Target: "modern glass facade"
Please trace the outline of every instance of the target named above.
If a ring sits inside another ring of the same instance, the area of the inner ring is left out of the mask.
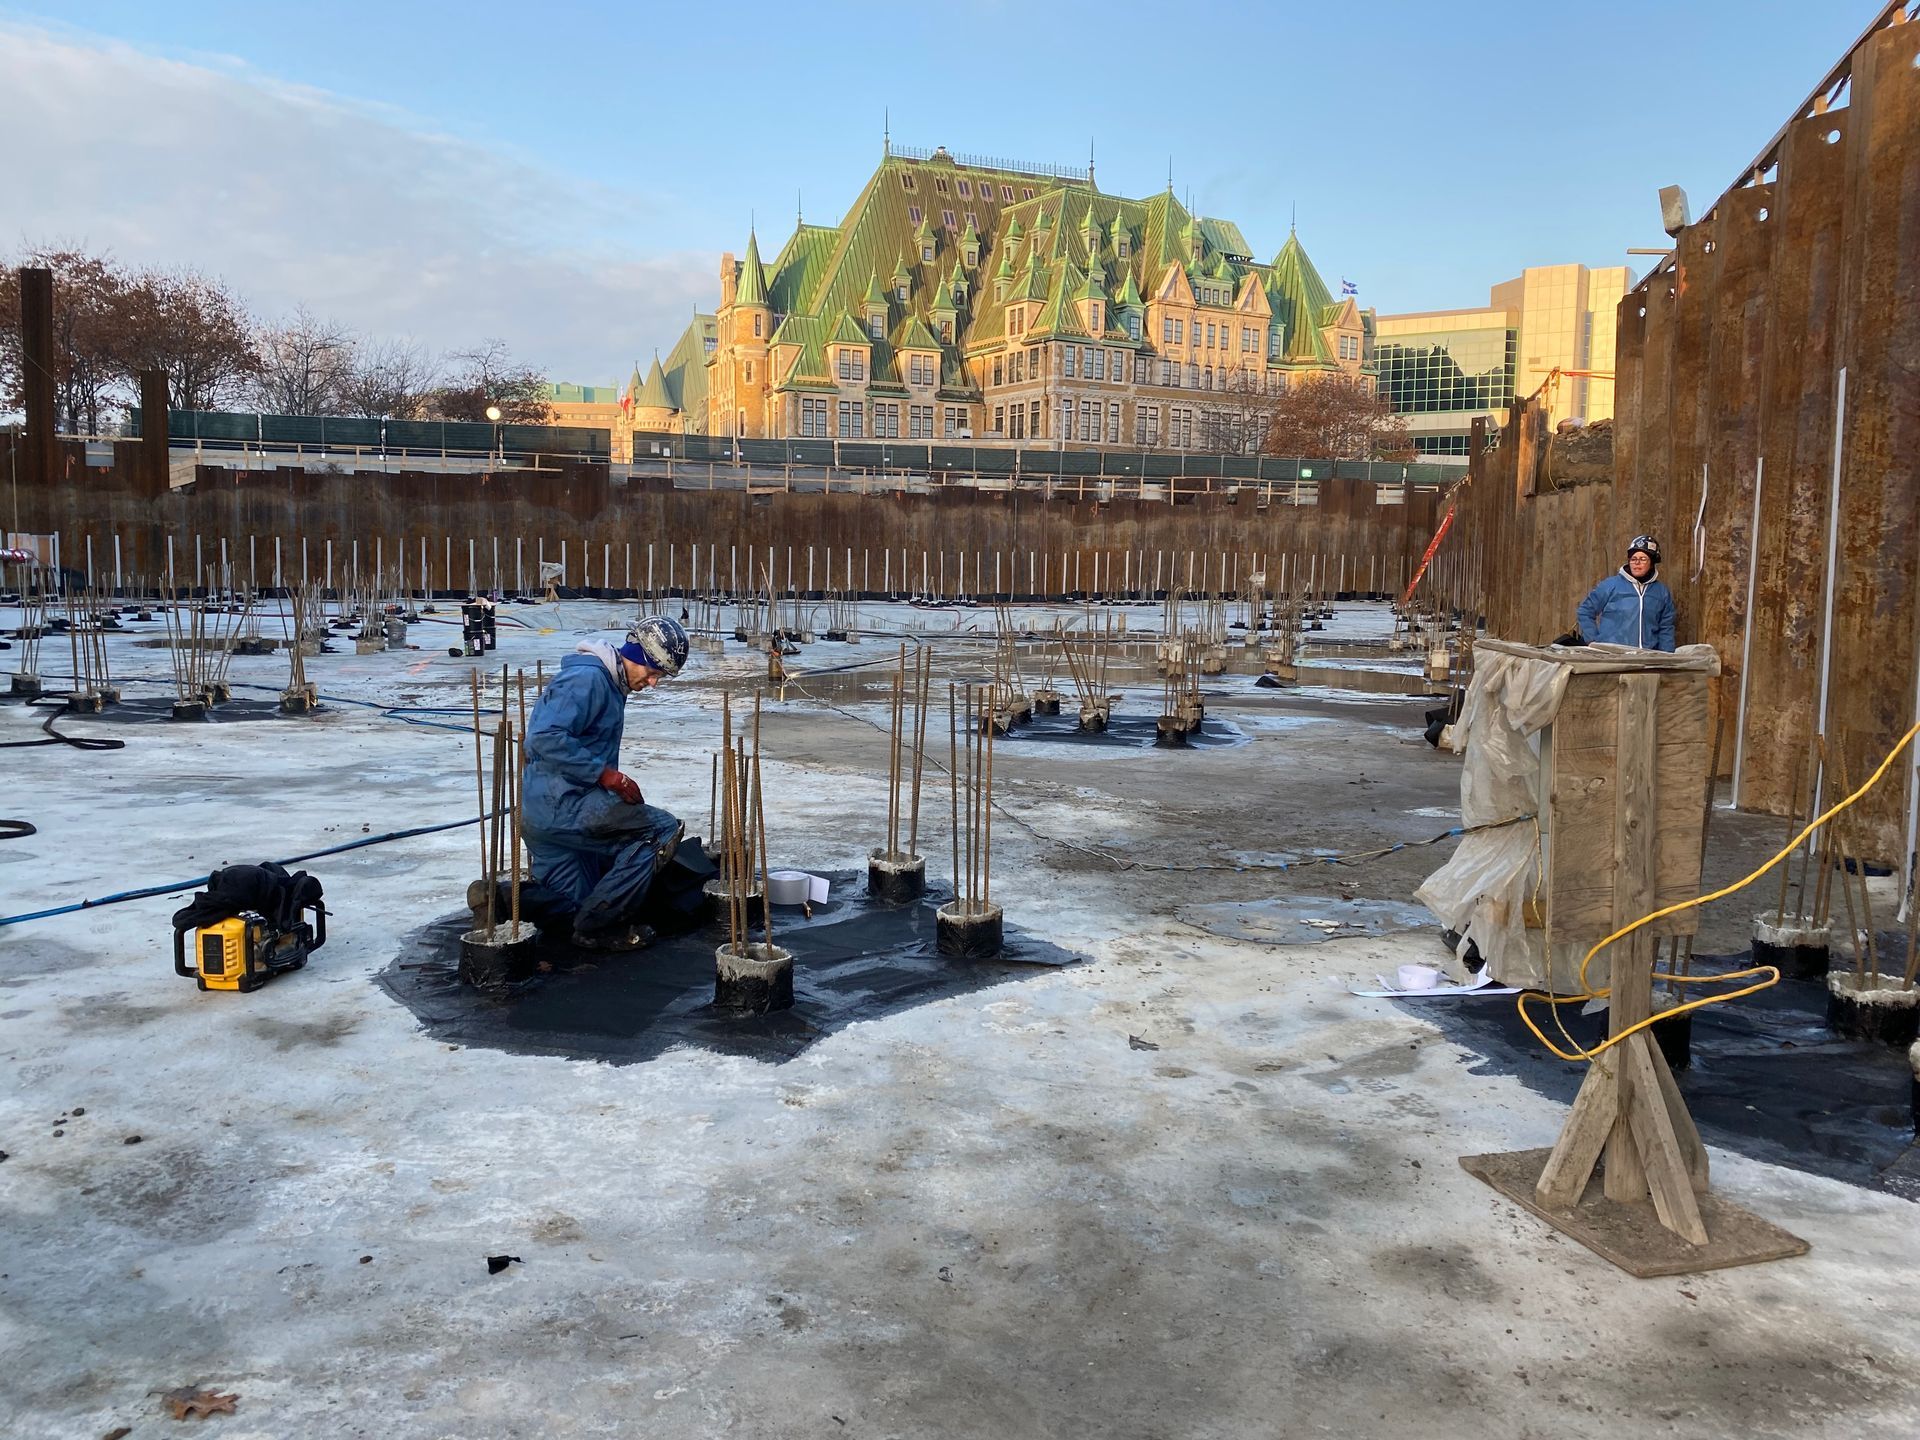
[[[1599,270],[1571,264],[1527,269],[1520,277],[1493,287],[1487,309],[1377,316],[1373,360],[1381,391],[1407,423],[1417,452],[1432,455],[1466,455],[1472,419],[1482,415],[1498,426],[1515,398],[1548,388],[1547,400],[1552,417],[1594,421],[1612,416],[1615,313],[1629,278],[1625,266]]]
[[[1513,399],[1518,343],[1516,329],[1486,330],[1482,329],[1377,338],[1375,356],[1379,388],[1398,413],[1481,412],[1508,406]]]

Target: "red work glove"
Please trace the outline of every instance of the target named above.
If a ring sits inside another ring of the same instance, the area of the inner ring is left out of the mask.
[[[599,785],[604,789],[614,794],[627,803],[636,805],[643,803],[642,791],[635,781],[615,769],[607,768],[600,773]]]

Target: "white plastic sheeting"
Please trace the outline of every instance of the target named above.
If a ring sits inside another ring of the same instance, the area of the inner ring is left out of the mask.
[[[1534,648],[1485,639],[1475,647],[1474,673],[1459,719],[1443,736],[1450,749],[1465,756],[1461,784],[1461,815],[1464,828],[1503,826],[1464,836],[1452,857],[1414,892],[1447,928],[1469,937],[1486,960],[1492,977],[1501,984],[1553,989],[1552,978],[1569,977],[1580,955],[1572,954],[1550,968],[1541,933],[1529,940],[1525,908],[1544,886],[1542,831],[1548,816],[1539,735],[1556,717],[1571,675],[1579,670],[1718,669],[1717,654],[1708,646],[1688,646],[1668,655],[1609,645]],[[1456,958],[1450,971],[1464,979],[1464,965]],[[1591,978],[1604,983],[1603,968]]]

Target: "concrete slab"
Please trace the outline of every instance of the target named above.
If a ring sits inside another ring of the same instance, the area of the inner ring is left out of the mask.
[[[240,1396],[225,1436],[657,1436],[1098,1437],[1661,1435],[1906,1437],[1920,1430],[1920,1320],[1910,1302],[1920,1237],[1911,1202],[1715,1149],[1716,1190],[1812,1242],[1804,1259],[1680,1279],[1633,1280],[1519,1212],[1456,1167],[1456,1156],[1550,1144],[1564,1108],[1443,1037],[1426,1013],[1345,995],[1345,982],[1434,954],[1422,931],[1287,946],[1203,933],[1175,923],[1179,907],[1318,895],[1402,903],[1446,848],[1404,851],[1358,867],[1257,870],[1232,858],[1353,851],[1432,836],[1458,801],[1458,763],[1421,742],[1418,698],[1267,696],[1232,676],[1207,703],[1247,744],[1119,765],[1054,746],[999,751],[995,894],[1008,918],[1090,961],[847,1026],[782,1065],[686,1047],[625,1067],[442,1044],[373,982],[416,928],[455,905],[478,865],[471,827],[313,861],[338,916],[315,963],[251,996],[202,994],[170,973],[166,896],[0,928],[0,1383],[6,1429],[52,1440],[160,1432],[159,1391],[197,1382]],[[429,632],[420,651],[308,660],[329,708],[309,722],[116,728],[127,749],[90,755],[54,747],[0,752],[0,810],[41,828],[0,845],[0,910],[11,915],[460,816],[474,804],[470,741],[431,709],[466,705],[467,669]],[[796,700],[765,716],[769,835],[775,865],[857,871],[883,831],[885,774],[878,699],[831,709]],[[721,685],[749,685],[765,660],[737,648],[631,707],[624,764],[656,803],[703,818]],[[629,609],[575,602],[514,612],[493,662],[548,666]],[[110,639],[130,694],[167,664]],[[235,683],[280,687],[285,659],[235,659]],[[0,704],[0,741],[37,737],[34,714]],[[929,871],[947,863],[938,803],[927,805]],[[1726,825],[1729,865],[1762,835]],[[899,642],[880,638],[833,651],[877,659]]]

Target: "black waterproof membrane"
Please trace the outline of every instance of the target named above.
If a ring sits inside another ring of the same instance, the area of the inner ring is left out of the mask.
[[[56,729],[67,730],[71,721],[74,726],[105,725],[199,723],[228,723],[310,717],[288,717],[281,714],[277,700],[234,697],[208,707],[204,721],[176,722],[172,720],[173,697],[149,695],[125,698],[96,712],[71,713],[64,712],[64,691],[58,700],[46,695],[33,702],[39,718],[54,715]],[[74,729],[72,733],[85,735],[85,729]],[[0,690],[0,703],[8,698]]]
[[[1035,715],[1031,721],[1016,725],[1010,734],[996,737],[996,746],[1029,741],[1150,751],[1155,747],[1157,716],[1150,714],[1113,714],[1105,731],[1082,730],[1079,726],[1077,707],[1069,699],[1060,715]],[[1248,735],[1227,721],[1204,717],[1200,729],[1186,736],[1187,744],[1197,748],[1231,747],[1248,743]]]
[[[891,906],[867,899],[864,873],[833,873],[832,897],[807,918],[799,907],[774,907],[774,943],[793,952],[794,1007],[767,1014],[743,1014],[714,1007],[715,951],[727,938],[723,921],[659,939],[646,950],[628,953],[589,951],[543,934],[533,955],[551,968],[517,984],[502,998],[488,998],[458,980],[460,938],[474,923],[463,909],[410,934],[400,955],[375,977],[379,985],[414,1014],[436,1040],[515,1053],[628,1063],[647,1061],[675,1047],[694,1046],[774,1063],[792,1059],[817,1040],[857,1021],[884,1016],[939,999],[1023,978],[1038,968],[1074,964],[1084,958],[1008,925],[1002,956],[990,961],[958,961],[937,954],[935,912],[950,896],[932,889],[914,904]]]
[[[1679,1088],[1704,1141],[1754,1159],[1920,1200],[1920,1148],[1914,1144],[1913,1078],[1904,1052],[1888,1046],[1842,1039],[1826,1028],[1827,989],[1822,979],[1791,979],[1751,996],[1692,1012],[1691,1066],[1675,1073]],[[1513,1074],[1534,1091],[1570,1104],[1587,1069],[1549,1055],[1520,1022],[1511,996],[1480,999],[1400,1002],[1441,1028],[1449,1039],[1484,1056],[1472,1074]],[[1582,1049],[1598,1043],[1608,1031],[1605,1012],[1584,1016],[1572,1005],[1559,1007],[1560,1020]],[[1745,968],[1749,959],[1694,956],[1695,975]],[[1543,1003],[1530,1006],[1537,1019],[1565,1050]],[[1682,986],[1686,999],[1702,998],[1716,986]]]

